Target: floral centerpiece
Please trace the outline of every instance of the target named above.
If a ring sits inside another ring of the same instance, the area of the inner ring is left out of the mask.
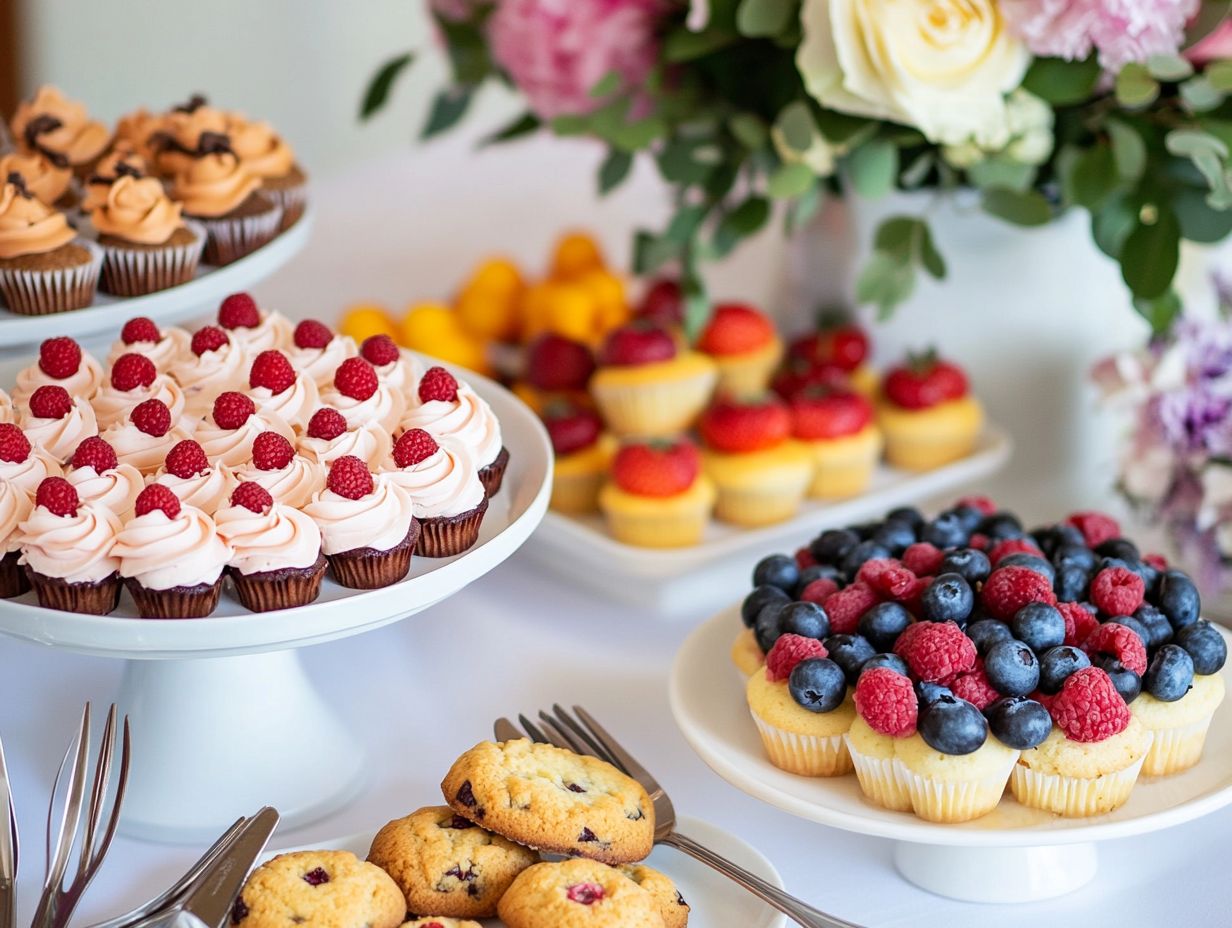
[[[457,123],[482,83],[495,78],[521,90],[529,109],[490,140],[508,140],[545,126],[560,135],[588,135],[608,145],[597,183],[604,192],[622,183],[637,152],[649,153],[674,193],[675,213],[665,228],[637,233],[634,270],[645,274],[673,261],[680,266],[695,326],[707,313],[698,262],[723,256],[778,215],[791,231],[806,223],[827,195],[878,197],[897,189],[975,190],[984,211],[1021,226],[1044,226],[1069,207],[1089,210],[1094,244],[1119,264],[1135,306],[1160,332],[1178,316],[1182,305],[1173,288],[1181,241],[1216,242],[1232,231],[1232,37],[1227,0],[687,0],[430,0],[451,60],[453,83],[438,95],[422,134],[428,137]],[[857,283],[857,299],[888,311],[910,296],[919,272],[943,279],[947,269],[923,215],[894,215],[881,224]],[[363,102],[363,116],[378,111],[412,54],[390,60],[375,74]]]

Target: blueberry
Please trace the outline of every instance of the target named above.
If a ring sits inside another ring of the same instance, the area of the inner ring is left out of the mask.
[[[849,551],[859,543],[860,539],[854,532],[846,529],[831,529],[823,532],[810,543],[810,551],[819,563],[838,565]]]
[[[1052,721],[1048,710],[1037,701],[1024,697],[1003,697],[990,705],[985,711],[992,734],[1007,747],[1019,750],[1026,750],[1036,747],[1046,739],[1051,732]]]
[[[1157,648],[1173,639],[1173,629],[1166,616],[1156,607],[1148,603],[1144,603],[1133,613],[1133,618],[1137,620],[1147,632],[1148,638],[1146,642],[1149,649]]]
[[[1076,564],[1066,563],[1056,569],[1056,575],[1053,584],[1054,591],[1059,601],[1064,602],[1075,602],[1081,600],[1088,594],[1089,576],[1086,569]]]
[[[978,508],[969,504],[960,504],[947,511],[957,517],[968,535],[974,533],[984,517],[984,513]]]
[[[986,580],[991,572],[991,564],[986,554],[978,549],[968,548],[961,548],[947,552],[939,568],[939,573],[957,573],[971,584],[980,583]]]
[[[1224,666],[1227,656],[1227,647],[1224,639],[1217,628],[1207,621],[1201,620],[1177,632],[1175,642],[1189,654],[1192,660],[1195,674],[1206,675],[1216,673]]]
[[[895,508],[888,513],[886,517],[886,521],[899,521],[907,524],[917,533],[921,530],[925,523],[925,519],[921,512],[916,508],[912,506],[904,506]]]
[[[878,653],[866,661],[860,668],[860,673],[880,667],[889,669],[904,676],[909,676],[909,669],[904,659],[893,653]]]
[[[815,603],[802,601],[788,603],[780,607],[779,626],[784,634],[789,633],[820,640],[826,637],[830,630],[829,618],[823,607]]]
[[[781,624],[781,616],[784,603],[780,602],[770,602],[760,610],[753,628],[757,642],[763,653],[768,653],[783,632]]]
[[[1081,544],[1072,544],[1066,543],[1057,548],[1053,553],[1052,560],[1055,567],[1060,568],[1067,565],[1079,566],[1089,574],[1093,572],[1099,563],[1099,559],[1093,551]]]
[[[1185,696],[1192,684],[1194,673],[1194,663],[1188,652],[1177,644],[1168,644],[1163,646],[1156,652],[1149,665],[1143,679],[1143,685],[1150,694],[1157,699],[1166,702],[1176,701]]]
[[[953,512],[943,512],[930,522],[926,523],[921,533],[921,540],[928,542],[941,549],[962,547],[968,543],[971,532],[964,524],[959,515]]]
[[[901,605],[894,602],[883,602],[873,606],[860,617],[858,624],[858,632],[866,638],[876,651],[889,651],[900,634],[911,623],[911,614]]]
[[[798,584],[800,573],[799,568],[794,558],[784,554],[775,554],[763,558],[755,567],[753,573],[753,586],[769,585],[777,587],[787,593],[792,593]]]
[[[1014,615],[1009,624],[1014,636],[1024,642],[1036,652],[1041,653],[1049,648],[1063,644],[1066,630],[1064,618],[1054,606],[1039,602],[1033,602],[1025,605]]]
[[[1060,691],[1065,679],[1078,670],[1092,665],[1090,659],[1083,651],[1071,646],[1062,645],[1048,649],[1039,656],[1039,690],[1047,694],[1054,694]]]
[[[789,692],[795,702],[807,710],[818,713],[832,711],[842,703],[846,695],[847,683],[843,670],[833,661],[825,658],[811,658],[800,662],[791,672],[788,681]]]
[[[975,643],[978,652],[982,657],[991,647],[999,642],[1013,639],[1013,634],[1007,624],[994,619],[982,619],[969,625],[966,630],[967,635]]]
[[[1178,571],[1168,571],[1160,578],[1157,605],[1170,621],[1175,632],[1199,621],[1201,604],[1197,588],[1185,573]]]
[[[842,669],[850,683],[854,685],[865,662],[875,655],[876,651],[864,636],[839,634],[828,637],[824,642],[830,659]]]
[[[1110,617],[1107,622],[1119,624],[1123,625],[1129,628],[1138,636],[1145,646],[1149,646],[1150,633],[1146,627],[1139,621],[1131,616],[1118,616]]]
[[[841,586],[844,579],[842,573],[836,568],[831,565],[823,564],[813,564],[800,571],[800,578],[795,590],[795,596],[798,598],[809,584],[819,579],[829,579]]]
[[[1118,659],[1109,655],[1096,655],[1095,664],[1106,672],[1118,693],[1128,705],[1141,694],[1143,680],[1139,675],[1125,667]]]
[[[873,541],[865,540],[858,544],[847,553],[840,566],[848,580],[853,580],[861,567],[867,561],[887,558],[891,556],[889,550]]]
[[[1095,552],[1102,557],[1118,558],[1131,563],[1141,561],[1141,556],[1139,550],[1133,542],[1127,539],[1118,537],[1104,541],[1095,547]]]
[[[965,626],[973,608],[975,599],[974,594],[967,580],[957,573],[945,573],[936,577],[924,591],[920,601],[921,616],[924,620],[939,622],[954,621],[961,627]]]
[[[953,693],[948,687],[935,683],[920,681],[915,683],[914,687],[919,705],[922,709],[944,696],[953,698]]]
[[[916,542],[916,531],[909,523],[888,518],[872,535],[870,540],[882,546],[891,552],[893,556],[898,556],[910,545]]]
[[[964,755],[973,753],[985,743],[988,733],[988,723],[982,714],[973,704],[953,696],[941,695],[929,704],[920,712],[918,720],[918,731],[924,741],[935,750],[948,755]]]
[[[1040,677],[1039,663],[1033,651],[1023,642],[1011,639],[994,644],[985,655],[985,671],[990,684],[1004,696],[1025,696],[1037,689]]]
[[[1030,534],[1044,553],[1051,559],[1060,547],[1064,545],[1073,545],[1081,547],[1085,547],[1084,535],[1076,527],[1065,523],[1041,527],[1033,530]]]
[[[873,534],[882,524],[880,521],[871,521],[869,522],[853,524],[848,526],[850,530],[856,533],[860,540],[867,540],[871,538]]]
[[[977,527],[977,532],[986,536],[993,541],[1021,538],[1024,534],[1021,523],[1017,517],[1011,513],[1002,511],[983,518]]]
[[[762,608],[772,603],[782,604],[790,601],[789,595],[777,587],[768,585],[762,585],[755,588],[744,600],[741,607],[742,620],[747,627],[754,627]]]
[[[1035,571],[1047,579],[1050,584],[1054,583],[1056,576],[1055,567],[1043,558],[1026,552],[1015,552],[1001,558],[998,562],[998,567],[1005,566],[1020,566]]]

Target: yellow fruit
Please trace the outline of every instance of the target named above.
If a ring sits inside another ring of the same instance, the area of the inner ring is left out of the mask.
[[[594,337],[600,338],[612,329],[624,324],[631,318],[632,312],[626,298],[624,283],[618,276],[604,269],[597,269],[586,272],[578,277],[576,284],[586,290],[593,300],[596,309]]]
[[[457,314],[442,304],[423,303],[412,306],[402,320],[400,331],[402,345],[411,349],[486,374],[489,369],[484,342],[470,335],[462,326]]]
[[[596,302],[585,288],[576,285],[560,283],[553,286],[546,297],[547,327],[550,331],[584,343],[592,341],[598,315]]]
[[[508,298],[516,297],[524,286],[520,271],[511,260],[501,257],[487,259],[478,265],[465,285],[463,289],[473,289],[485,292],[493,296]]]
[[[385,308],[376,304],[355,304],[346,309],[339,325],[340,334],[351,336],[358,344],[372,336],[382,334],[397,338],[398,330],[391,316]]]
[[[474,336],[486,340],[511,341],[517,336],[519,323],[519,301],[524,287],[518,268],[506,259],[491,259],[480,264],[458,294],[456,308],[463,326]]]
[[[602,268],[604,264],[603,256],[597,243],[591,236],[583,232],[571,232],[562,236],[556,244],[552,261],[551,276],[558,278],[567,278],[576,276],[590,270]]]

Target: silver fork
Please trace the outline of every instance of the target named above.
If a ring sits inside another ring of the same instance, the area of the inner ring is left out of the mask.
[[[2,744],[0,744],[0,795],[6,808],[7,824],[0,822],[0,928],[16,928],[16,879],[18,867],[19,847],[16,813]]]
[[[81,897],[96,873],[114,837],[127,784],[130,760],[130,735],[128,719],[124,719],[119,770],[113,799],[110,788],[117,736],[117,711],[114,703],[110,708],[102,735],[87,809],[86,794],[91,725],[91,706],[86,703],[79,730],[68,747],[57,774],[48,813],[46,841],[47,876],[31,928],[64,928]],[[68,866],[75,845],[79,845],[76,869],[66,886]],[[63,804],[57,828],[55,814],[63,783]],[[82,810],[86,813],[82,828]]]
[[[643,767],[583,708],[574,705],[575,718],[559,705],[554,705],[552,714],[540,711],[541,728],[523,715],[519,716],[525,735],[506,719],[498,719],[494,727],[497,739],[503,741],[528,736],[535,741],[553,744],[557,747],[596,757],[613,765],[640,783],[651,797],[655,814],[655,843],[676,848],[724,875],[805,928],[860,928],[854,924],[819,911],[677,831],[675,809],[668,795],[653,776]]]

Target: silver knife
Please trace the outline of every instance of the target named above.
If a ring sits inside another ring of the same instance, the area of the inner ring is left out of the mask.
[[[247,821],[236,838],[229,852],[214,864],[182,899],[176,908],[177,914],[189,916],[188,922],[199,922],[192,928],[224,928],[228,921],[235,899],[241,890],[254,863],[263,852],[279,821],[278,811],[266,806]],[[176,921],[183,925],[185,920],[177,917]]]

